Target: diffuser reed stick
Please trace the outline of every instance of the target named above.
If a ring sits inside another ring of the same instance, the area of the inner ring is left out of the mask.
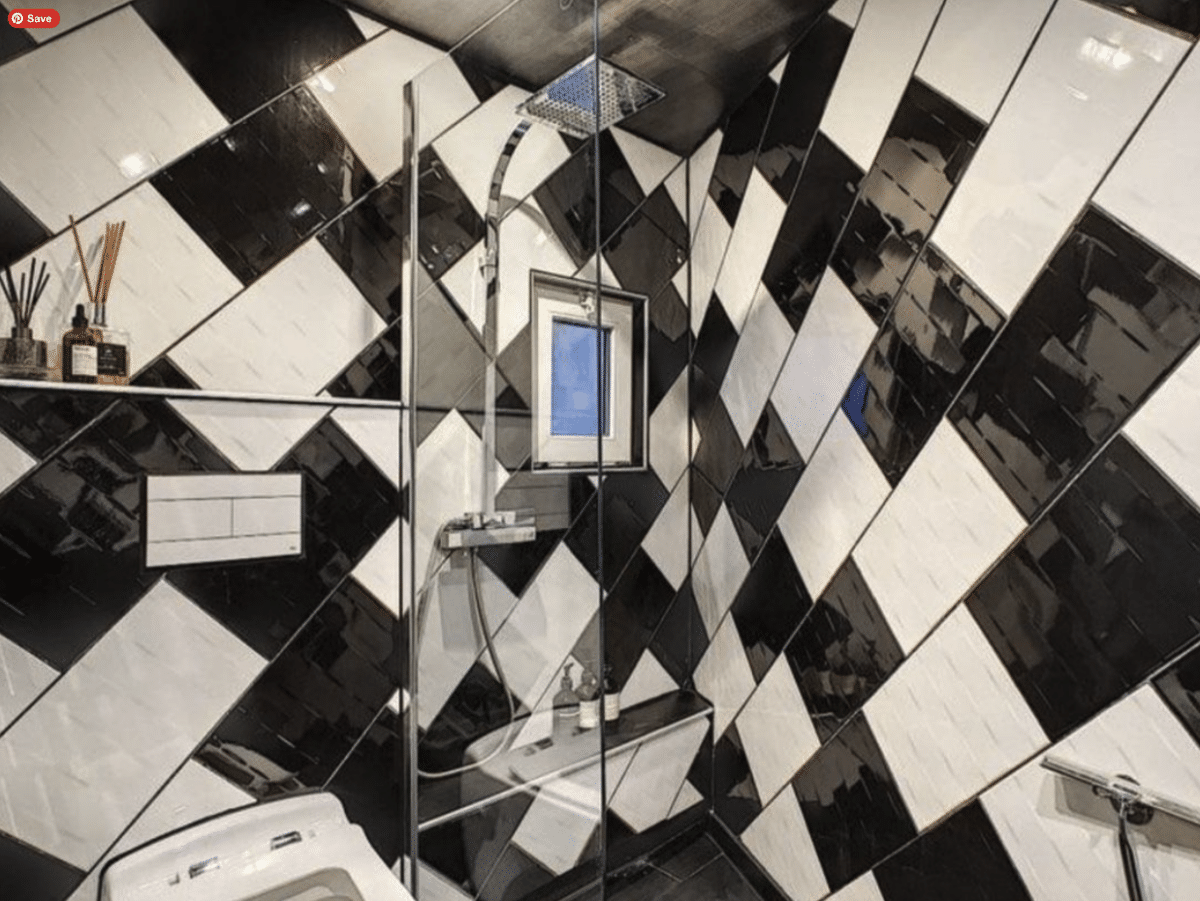
[[[95,303],[95,298],[86,261],[78,233],[73,215],[69,215],[69,219],[80,265],[83,271],[89,302]]]
[[[0,281],[0,285],[14,317],[15,322],[14,337],[20,334],[28,336],[33,314],[50,278],[46,273],[46,262],[42,262],[41,269],[38,271],[36,258],[31,258],[28,275],[21,273],[19,284],[15,282],[10,267],[5,267],[4,274],[5,278]]]
[[[96,274],[94,288],[73,215],[70,222],[78,257],[83,271],[89,299],[94,308],[94,322],[101,327],[107,324],[107,316],[106,312],[109,292],[126,225],[125,220],[117,224],[109,223],[105,224],[105,234],[99,264]]]

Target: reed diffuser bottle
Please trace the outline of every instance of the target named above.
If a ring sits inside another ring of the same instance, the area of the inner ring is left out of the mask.
[[[93,287],[73,217],[70,222],[89,297],[94,311],[90,332],[95,336],[96,362],[95,383],[123,385],[128,383],[131,370],[129,336],[127,331],[112,327],[108,321],[108,301],[110,288],[125,229],[125,222],[105,225],[105,235],[100,264]],[[64,380],[66,380],[66,361],[64,357]]]
[[[48,377],[47,358],[47,347],[45,342],[34,338],[31,326],[32,316],[50,278],[46,271],[46,263],[42,262],[40,271],[36,269],[36,259],[31,258],[29,273],[20,275],[19,284],[13,277],[10,269],[6,268],[0,285],[15,320],[10,339],[0,338],[0,377],[7,378],[42,381]]]

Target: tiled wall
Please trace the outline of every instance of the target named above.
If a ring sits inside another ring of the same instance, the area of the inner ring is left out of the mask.
[[[703,536],[689,577],[700,652],[694,683],[715,705],[713,805],[719,821],[792,901],[942,898],[1124,898],[1112,809],[1038,767],[1046,751],[1138,780],[1195,805],[1200,799],[1200,504],[1195,417],[1200,331],[1200,131],[1200,16],[1191,4],[952,0],[842,0],[691,162],[692,183],[708,184],[693,252],[692,514]],[[1200,830],[1160,816],[1136,838],[1151,898],[1184,897],[1200,885]]]

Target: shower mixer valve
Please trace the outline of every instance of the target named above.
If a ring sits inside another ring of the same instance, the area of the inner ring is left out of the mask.
[[[522,543],[536,539],[536,512],[530,508],[520,510],[496,511],[491,514],[476,512],[465,514],[447,524],[441,532],[440,544],[443,550]]]

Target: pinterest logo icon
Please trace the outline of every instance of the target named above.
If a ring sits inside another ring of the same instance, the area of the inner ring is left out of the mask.
[[[23,8],[11,10],[8,15],[8,21],[12,27],[25,29],[38,28],[54,28],[59,24],[60,18],[59,13],[53,9],[40,9]]]
[[[15,11],[10,15],[10,20],[14,26],[18,26],[24,23],[24,15],[19,11]]]

